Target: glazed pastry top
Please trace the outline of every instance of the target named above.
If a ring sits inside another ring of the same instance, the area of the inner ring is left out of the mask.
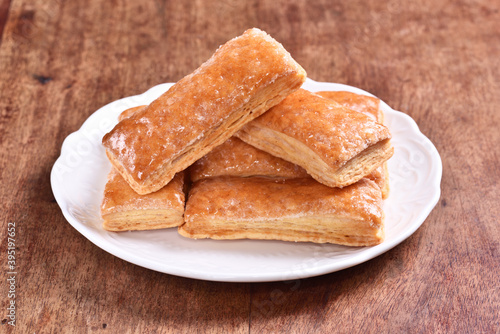
[[[339,216],[351,219],[358,219],[371,222],[376,225],[381,225],[383,216],[381,195],[379,187],[371,180],[364,179],[350,186],[342,188],[332,188],[319,183],[311,178],[291,179],[275,179],[263,177],[252,177],[248,178],[234,177],[218,177],[202,180],[194,184],[190,194],[190,199],[187,204],[186,211],[190,214],[186,217],[186,221],[194,221],[205,218],[231,220],[246,220],[277,219],[330,216]]]
[[[249,29],[241,36],[231,40],[219,48],[212,57],[191,74],[183,78],[150,105],[118,123],[113,130],[104,136],[103,143],[106,148],[131,176],[137,182],[146,179],[167,161],[174,161],[191,145],[212,131],[216,130],[229,115],[241,108],[254,96],[274,83],[277,79],[290,77],[293,85],[300,85],[305,79],[305,72],[281,45],[264,32],[257,29]]]
[[[380,105],[380,99],[366,95],[358,94],[346,91],[322,91],[314,93],[321,96],[334,101],[354,111],[361,112],[382,124],[382,112],[379,107]]]
[[[341,167],[348,161],[367,148],[381,141],[391,137],[389,130],[383,125],[378,123],[371,118],[361,113],[346,108],[334,101],[327,99],[303,89],[299,90],[291,94],[280,103],[247,125],[243,128],[254,126],[267,128],[282,133],[299,141],[304,144],[332,168],[336,169]]]

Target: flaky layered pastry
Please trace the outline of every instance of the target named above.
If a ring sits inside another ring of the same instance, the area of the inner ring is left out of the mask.
[[[101,214],[104,221],[102,226],[109,231],[146,230],[166,228],[180,226],[183,222],[184,206],[185,202],[184,185],[184,177],[183,172],[177,174],[174,179],[159,191],[145,195],[140,195],[135,192],[114,168],[109,175],[105,188],[103,201],[101,207]]]
[[[266,239],[290,241],[303,241],[319,243],[333,243],[352,246],[370,246],[383,242],[384,232],[382,202],[380,189],[372,180],[364,179],[350,186],[342,188],[331,188],[317,182],[311,178],[289,179],[277,179],[262,177],[216,177],[202,180],[195,183],[192,188],[186,205],[185,222],[178,230],[181,235],[192,238],[233,239]]]
[[[332,100],[349,109],[357,111],[369,116],[380,124],[384,124],[384,115],[382,110],[380,107],[380,99],[370,96],[358,94],[346,91],[322,91],[315,93],[321,96]],[[385,199],[388,197],[390,189],[387,163],[385,162],[369,175],[367,177],[373,180],[378,184],[382,191],[382,198]]]
[[[348,109],[333,101],[324,98],[316,94],[301,89],[288,96],[285,100],[242,128],[236,136],[255,147],[303,167],[314,178],[320,182],[331,187],[343,187],[355,183],[370,173],[393,155],[393,148],[390,143],[391,134],[387,128],[361,113]]]
[[[300,178],[309,176],[304,169],[296,165],[258,149],[246,143],[235,137],[231,137],[221,145],[216,147],[206,155],[194,163],[189,169],[190,179],[194,182],[204,178],[220,176],[238,176],[242,177],[257,176],[262,176],[288,178]]]
[[[306,74],[302,67],[296,63],[282,45],[263,32],[257,29],[251,29],[220,47],[211,58],[191,74],[180,80],[165,93],[147,107],[118,123],[114,129],[103,137],[103,141],[108,159],[137,193],[145,194],[158,190],[170,181],[176,173],[184,169],[233,135],[239,128],[282,100],[289,94],[299,88],[305,80]]]

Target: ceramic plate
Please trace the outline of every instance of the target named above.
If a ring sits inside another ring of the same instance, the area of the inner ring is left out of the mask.
[[[386,239],[382,244],[372,247],[349,247],[336,245],[271,241],[237,240],[233,241],[193,240],[182,237],[173,229],[113,233],[103,230],[100,215],[100,205],[107,176],[111,166],[106,157],[100,140],[117,122],[117,115],[127,108],[150,103],[173,85],[166,83],[154,87],[140,95],[120,99],[101,108],[89,117],[79,130],[68,136],[63,143],[60,156],[54,164],[51,174],[51,182],[54,195],[67,221],[77,230],[97,246],[122,259],[141,266],[164,273],[193,278],[217,281],[244,282],[274,281],[304,278],[341,270],[369,260],[389,250],[410,236],[424,221],[439,199],[442,168],[440,157],[432,142],[422,134],[413,120],[405,114],[394,110],[382,102],[381,106],[385,114],[385,122],[392,132],[395,154],[389,161],[390,184],[391,190],[389,198],[384,203],[386,218]],[[316,82],[308,79],[303,88],[313,91],[330,90],[344,90],[362,94],[372,95],[359,89],[341,84]]]

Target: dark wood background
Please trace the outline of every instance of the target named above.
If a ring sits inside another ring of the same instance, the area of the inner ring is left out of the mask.
[[[500,2],[484,0],[419,0],[410,2],[367,0],[341,1],[232,1],[91,0],[85,1],[41,0],[0,0],[0,156],[1,246],[0,331],[26,333],[83,333],[94,332],[129,333],[207,332],[220,333],[354,333],[433,333],[500,332],[499,316],[500,162]],[[48,176],[65,137],[78,129],[87,117],[100,107],[116,99],[141,93],[159,83],[177,81],[207,59],[221,43],[256,25],[281,41],[314,80],[344,83],[370,91],[396,109],[408,113],[439,149],[444,169],[440,202],[419,230],[396,248],[362,265],[331,274],[290,283],[285,282],[241,284],[211,282],[181,278],[148,270],[120,260],[95,246],[66,222],[52,194]],[[17,223],[17,331],[7,324],[7,223]]]

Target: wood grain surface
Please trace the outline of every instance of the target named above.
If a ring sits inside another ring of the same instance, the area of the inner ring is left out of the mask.
[[[41,0],[0,0],[0,194],[0,278],[0,333],[190,333],[195,332],[218,333],[500,333],[499,307],[500,173],[500,2],[484,0],[420,0],[409,2],[369,0],[339,1],[233,1],[97,0],[83,1]],[[89,115],[112,100],[141,93],[159,83],[177,81],[207,59],[221,43],[256,25],[281,41],[314,80],[346,83],[374,93],[396,109],[408,113],[437,147],[443,160],[442,199],[416,233],[394,249],[366,263],[336,273],[289,282],[239,284],[199,281],[158,273],[125,262],[96,247],[66,222],[52,194],[48,176],[65,137],[78,129]],[[8,325],[7,223],[16,223],[16,328]]]

